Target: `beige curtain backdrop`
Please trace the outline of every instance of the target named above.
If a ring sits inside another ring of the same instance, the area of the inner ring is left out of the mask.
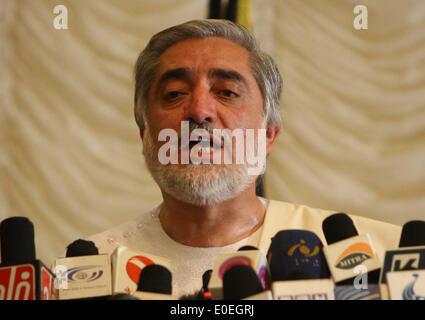
[[[37,256],[48,264],[64,252],[67,244],[134,218],[161,202],[160,192],[144,165],[138,129],[133,119],[132,101],[133,91],[132,68],[138,54],[153,34],[169,26],[192,19],[206,17],[208,0],[190,0],[114,0],[0,0],[0,219],[15,215],[27,216],[35,223]],[[353,26],[355,1],[253,0],[253,30],[264,46],[278,61],[284,80],[284,90],[282,98],[283,130],[268,160],[265,188],[267,197],[366,216],[398,224],[425,217],[425,2],[421,0],[360,1],[369,8],[368,30],[355,30]],[[68,30],[55,30],[53,8],[60,3],[68,8]]]
[[[425,1],[372,0],[360,1],[311,0],[307,1],[292,0],[276,1],[254,1],[257,6],[254,25],[260,39],[264,39],[266,48],[277,60],[284,79],[282,110],[284,122],[282,133],[268,163],[266,182],[266,193],[271,198],[356,214],[401,225],[413,219],[425,219]],[[357,14],[352,13],[357,4],[365,5],[368,10],[368,30],[356,30],[352,25]]]

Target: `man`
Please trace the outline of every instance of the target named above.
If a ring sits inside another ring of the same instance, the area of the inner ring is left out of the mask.
[[[234,251],[244,245],[253,245],[266,252],[272,236],[278,231],[285,229],[305,229],[313,231],[325,242],[321,228],[322,220],[333,212],[259,198],[255,193],[256,181],[264,169],[266,155],[270,153],[281,128],[280,101],[282,80],[276,65],[271,57],[259,49],[252,35],[245,29],[229,21],[221,20],[200,20],[185,23],[160,32],[153,37],[139,57],[135,69],[135,113],[143,144],[143,152],[148,168],[161,190],[164,202],[156,208],[133,221],[91,237],[102,252],[111,253],[119,244],[170,259],[173,277],[173,294],[179,296],[196,292],[202,285],[202,273],[213,268],[216,256],[219,252]],[[378,254],[382,255],[386,247],[393,248],[397,246],[399,227],[358,217],[352,217],[359,231],[372,233],[372,237],[377,243]],[[229,145],[221,142],[229,141],[229,135],[218,138],[213,131],[220,129],[241,133],[241,138],[246,140],[242,161],[235,161],[241,152],[236,143]],[[257,164],[262,169],[252,174],[253,164],[247,158],[251,147],[261,159]],[[169,134],[164,139],[164,132],[178,132],[175,136]],[[230,158],[230,162],[224,162],[226,153]],[[248,135],[248,130],[254,130],[254,135]],[[212,161],[217,154],[219,162]],[[185,138],[187,132],[193,139]],[[173,158],[179,162],[168,161]],[[192,136],[195,131],[200,134]]]

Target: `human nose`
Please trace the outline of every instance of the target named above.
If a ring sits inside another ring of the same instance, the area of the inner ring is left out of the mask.
[[[185,119],[193,121],[200,124],[206,122],[213,124],[217,121],[217,116],[214,99],[211,96],[207,88],[198,87],[193,91],[192,98],[185,111]]]

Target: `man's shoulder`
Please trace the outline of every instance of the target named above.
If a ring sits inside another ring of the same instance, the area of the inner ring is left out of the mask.
[[[286,214],[287,218],[300,222],[302,222],[301,218],[316,219],[314,220],[318,222],[322,222],[325,218],[340,211],[326,209],[316,208],[307,205],[292,203],[276,200],[269,200],[269,208],[272,208],[271,213],[279,219]],[[401,226],[363,216],[355,215],[348,213],[347,214],[353,221],[355,225],[361,229],[364,227],[370,228],[371,227],[383,228],[393,230],[401,231]]]
[[[323,219],[339,211],[325,209],[315,208],[305,205],[273,200],[269,200],[266,217],[264,224],[263,241],[263,247],[267,246],[268,238],[281,230],[290,229],[300,229],[312,231],[317,234],[324,244],[326,243],[322,228]],[[368,233],[371,237],[376,247],[377,251],[381,253],[385,250],[397,248],[401,230],[401,226],[357,215],[349,214],[359,234],[363,234]]]

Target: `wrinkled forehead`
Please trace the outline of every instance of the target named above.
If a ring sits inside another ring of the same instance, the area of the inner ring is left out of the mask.
[[[251,69],[250,54],[245,48],[234,42],[222,38],[214,37],[206,38],[192,38],[181,41],[173,45],[163,52],[160,57],[158,70],[155,78],[158,79],[166,72],[172,69],[181,69],[183,68],[190,69],[194,72],[203,72],[207,73],[214,69],[233,70],[244,75],[246,77],[253,77]]]

